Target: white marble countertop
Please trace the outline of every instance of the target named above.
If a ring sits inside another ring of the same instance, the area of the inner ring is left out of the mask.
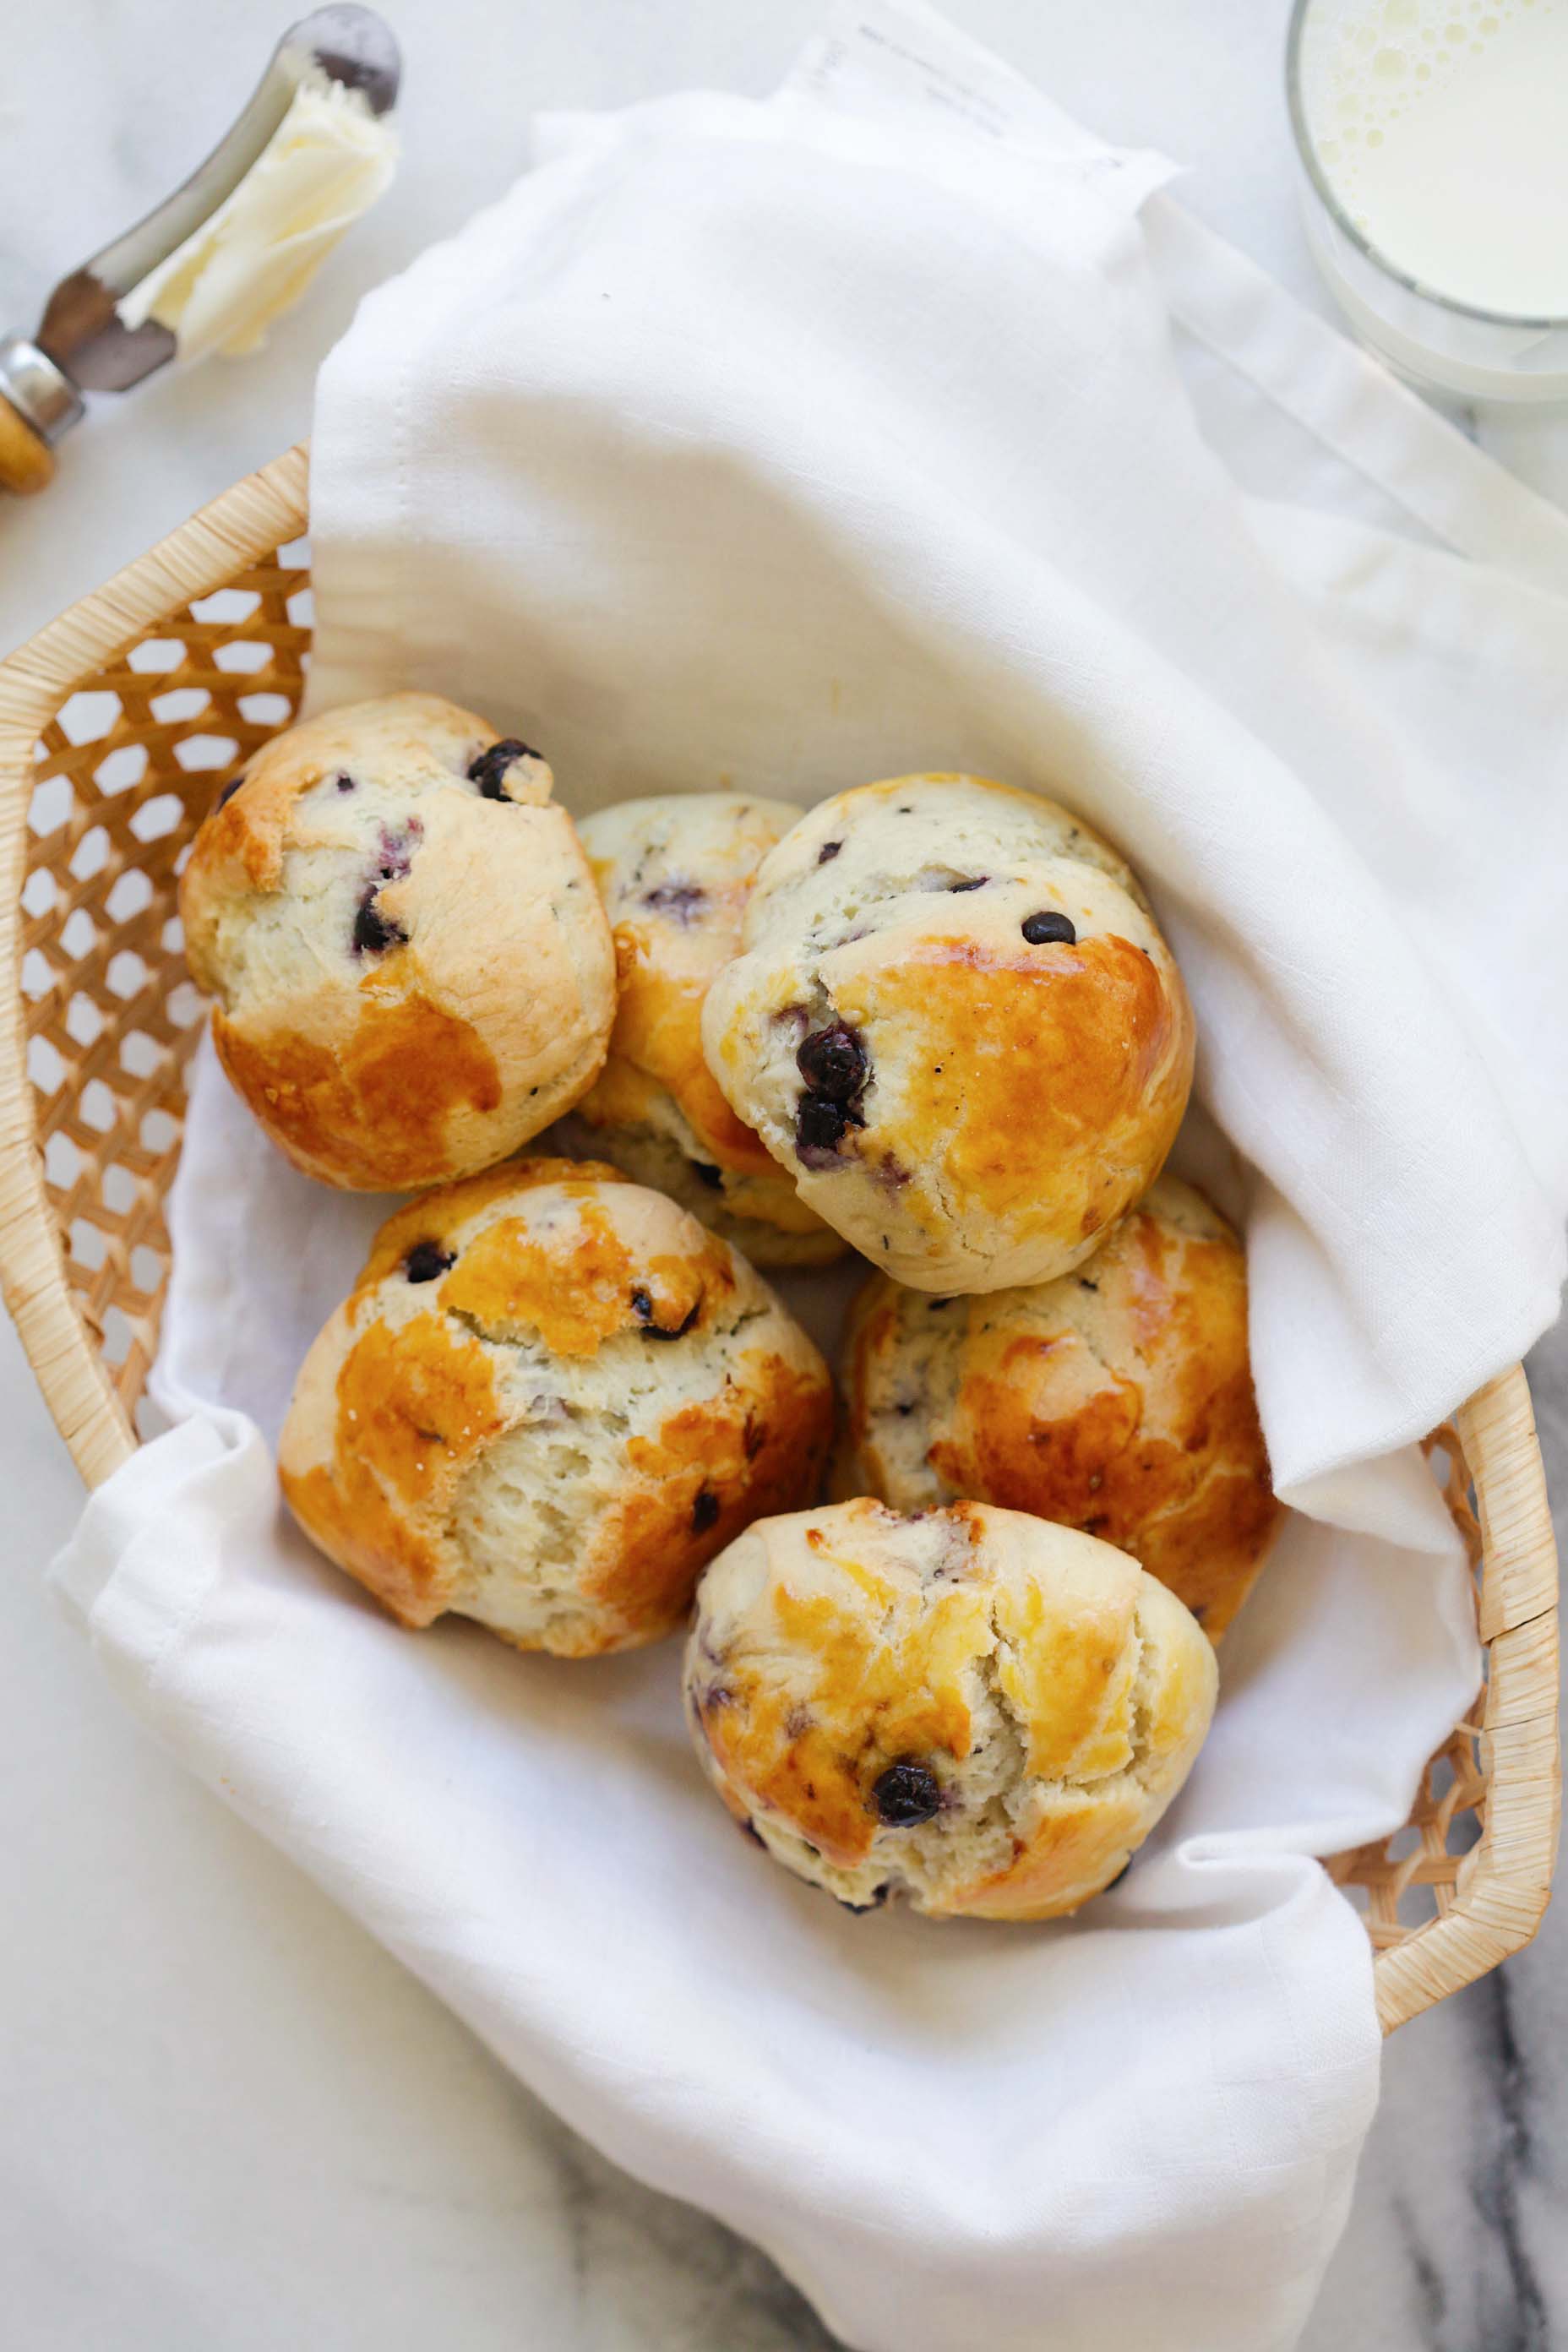
[[[156,1750],[117,1706],[41,1591],[40,1571],[79,1509],[79,1489],[7,1324],[0,1324],[7,1570],[0,1584],[0,1850],[6,1856],[7,1931],[0,1942],[0,2298],[16,2344],[76,2352],[346,2352],[538,2347],[555,2352],[805,2352],[830,2340],[763,2259],[712,2223],[626,2180],[541,2109],[396,1964]],[[539,105],[610,105],[695,82],[763,91],[816,19],[814,0],[597,0],[551,10],[502,0],[384,0],[405,46],[405,164],[397,185],[261,358],[184,381],[168,373],[75,435],[49,495],[1,515],[0,644],[12,644],[308,426],[312,371],[364,289],[502,188],[523,157],[528,114]],[[1541,2352],[1568,2339],[1568,2262],[1558,2224],[1568,2180],[1568,2015],[1557,1921],[1529,1953],[1394,2040],[1352,2219],[1305,2340],[1309,2351]],[[52,280],[166,191],[236,111],[284,18],[259,0],[161,0],[157,10],[58,0],[11,14],[0,109],[0,323],[27,331]],[[1323,305],[1295,223],[1279,75],[1286,0],[947,0],[950,13],[1113,139],[1158,147],[1189,166],[1184,200],[1308,299]],[[1568,1340],[1561,1329],[1531,1367],[1551,1467],[1568,1467]],[[1568,488],[1568,428],[1528,427],[1499,445],[1537,479]]]

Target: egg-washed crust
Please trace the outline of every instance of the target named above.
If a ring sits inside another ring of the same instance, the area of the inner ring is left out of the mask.
[[[758,1513],[791,1507],[814,1491],[832,1423],[831,1385],[820,1357],[748,1265],[672,1203],[590,1162],[516,1161],[412,1202],[382,1227],[356,1287],[316,1340],[297,1384],[279,1453],[282,1490],[306,1533],[408,1625],[426,1625],[445,1611],[484,1613],[458,1527],[466,1484],[500,1438],[528,1422],[546,1374],[571,1392],[572,1370],[625,1360],[625,1430],[614,1496],[584,1516],[574,1537],[574,1607],[538,1643],[500,1625],[504,1637],[579,1656],[638,1645],[676,1629],[703,1564]],[[647,1379],[665,1368],[684,1387],[664,1404]],[[407,1268],[421,1258],[436,1270],[412,1282]]]
[[[1080,1269],[1052,1283],[972,1298],[934,1299],[873,1276],[853,1306],[845,1349],[846,1432],[833,1491],[874,1496],[901,1510],[923,1509],[964,1495],[1077,1528],[1128,1551],[1183,1601],[1216,1642],[1245,1601],[1281,1524],[1249,1369],[1246,1258],[1239,1239],[1199,1192],[1163,1177]]]
[[[700,1028],[702,1005],[713,976],[740,951],[743,914],[759,863],[803,814],[793,803],[721,793],[670,794],[624,803],[584,820],[583,844],[613,929],[617,965],[618,1003],[608,1059],[576,1115],[615,1148],[616,1136],[627,1138],[629,1170],[642,1181],[658,1181],[639,1164],[677,1153],[709,1174],[680,1185],[678,1196],[698,1215],[742,1246],[761,1241],[759,1262],[825,1262],[843,1247],[799,1198],[793,1180],[731,1108],[703,1059]],[[785,1236],[775,1255],[765,1240],[770,1224]]]
[[[275,1029],[256,1036],[215,1005],[211,1030],[219,1059],[237,1092],[261,1113],[270,1136],[301,1171],[352,1190],[413,1189],[451,1173],[450,1122],[465,1111],[490,1114],[502,1103],[502,1086],[496,1058],[477,1029],[418,992],[381,1001],[367,992],[367,999],[337,1053],[295,1030]]]
[[[763,861],[744,919],[742,952],[710,986],[702,1034],[708,1061],[737,1116],[750,1120],[809,1204],[895,1278],[926,1289],[986,1291],[1068,1271],[1154,1179],[1175,1137],[1191,1088],[1195,1030],[1181,976],[1131,870],[1089,827],[1051,801],[983,779],[933,773],[847,791],[810,813]],[[864,1056],[867,1076],[837,1140],[803,1149],[795,1123],[805,1094],[795,1056],[808,1034],[846,1028]],[[1077,937],[1031,943],[1022,925],[1039,911],[1068,917]]]
[[[1210,1723],[1216,1686],[1213,1653],[1184,1610],[1124,1556],[1066,1530],[973,1502],[909,1519],[866,1498],[757,1525],[708,1573],[687,1655],[686,1698],[700,1756],[722,1800],[787,1864],[858,1906],[897,1889],[931,1915],[1037,1920],[1072,1910],[1115,1875],[1181,1786]],[[942,1786],[942,1810],[919,1828],[886,1825],[873,1792],[889,1767],[915,1761]]]
[[[274,737],[200,828],[180,886],[187,961],[197,985],[214,997],[214,1040],[226,1073],[275,1142],[303,1172],[347,1189],[408,1189],[445,1181],[514,1150],[574,1103],[602,1066],[614,1011],[614,950],[571,819],[551,802],[552,772],[536,754],[507,768],[504,798],[486,797],[468,778],[470,762],[498,740],[485,721],[432,695],[403,694],[328,713]],[[355,952],[355,896],[373,905],[389,951]],[[390,872],[375,865],[393,831]]]
[[[961,1202],[963,1214],[1004,1221],[1016,1248],[1058,1234],[1087,1246],[1124,1208],[1142,1166],[1162,1164],[1180,1126],[1191,1082],[1191,1037],[1180,999],[1143,950],[1115,936],[1033,949],[1019,943],[1015,921],[1008,943],[930,933],[903,939],[896,961],[871,939],[823,958],[822,976],[840,1017],[876,1041],[877,1066],[900,1073],[888,1082],[898,1150],[879,1160],[882,1112],[847,1144],[896,1190],[900,1204],[941,1246],[944,1203]],[[933,1032],[953,1041],[956,1050],[933,1062],[926,1045]],[[1081,1149],[1087,1133],[1098,1139],[1092,1154]]]

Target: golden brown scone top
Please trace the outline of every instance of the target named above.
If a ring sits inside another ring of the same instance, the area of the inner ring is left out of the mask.
[[[501,741],[483,720],[433,695],[401,694],[333,711],[288,730],[262,747],[199,830],[180,887],[187,960],[197,985],[215,997],[213,1038],[229,1076],[275,1141],[308,1174],[353,1189],[409,1189],[447,1179],[505,1155],[576,1101],[602,1063],[614,1011],[614,961],[607,927],[569,817],[552,803],[549,766],[527,747]]]
[[[724,1801],[789,1865],[854,1905],[878,1899],[889,1879],[928,1912],[1001,1918],[1044,1918],[1073,1908],[1113,1877],[1183,1780],[1211,1718],[1217,1682],[1212,1652],[1184,1609],[1123,1555],[1071,1531],[978,1503],[909,1517],[863,1499],[758,1523],[713,1564],[702,1587],[688,1654],[686,1691],[700,1754]]]
[[[1280,1523],[1249,1370],[1246,1259],[1238,1237],[1199,1192],[1163,1177],[1083,1266],[1054,1282],[969,1298],[931,1298],[873,1276],[856,1301],[845,1343],[846,1444],[835,1485],[913,1510],[968,1495],[1082,1529],[1128,1551],[1178,1595],[1216,1641],[1245,1600]]]
[[[815,1210],[896,1278],[923,1289],[985,1291],[1056,1275],[1079,1260],[1158,1171],[1177,1130],[1191,1085],[1194,1028],[1180,973],[1131,870],[1084,821],[1043,797],[973,776],[923,774],[852,789],[812,810],[763,863],[745,916],[743,953],[714,979],[703,1013],[707,1060],[738,1115],[750,1120]],[[839,1081],[823,1067],[825,1040],[851,1075]]]
[[[447,1609],[476,1617],[518,1643],[579,1656],[659,1639],[679,1622],[700,1567],[757,1512],[789,1507],[813,1489],[831,1423],[831,1383],[815,1349],[746,1263],[673,1203],[594,1163],[542,1160],[510,1163],[410,1203],[382,1228],[356,1287],[318,1337],[298,1381],[279,1453],[283,1491],[307,1533],[408,1625],[426,1624]]]

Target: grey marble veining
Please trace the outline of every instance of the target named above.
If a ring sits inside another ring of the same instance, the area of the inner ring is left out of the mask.
[[[837,2344],[805,2301],[761,2252],[708,2218],[636,2185],[552,2117],[554,2142],[566,2186],[566,2209],[578,2296],[576,2352],[641,2352],[668,2346],[672,2352],[834,2352]]]

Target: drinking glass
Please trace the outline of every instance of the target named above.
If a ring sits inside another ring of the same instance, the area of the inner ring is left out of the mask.
[[[1303,96],[1303,45],[1342,0],[1295,0],[1287,41],[1287,88],[1306,233],[1319,269],[1358,334],[1400,374],[1421,388],[1469,401],[1568,404],[1568,318],[1523,316],[1479,308],[1442,295],[1388,259],[1350,218],[1316,151]]]

